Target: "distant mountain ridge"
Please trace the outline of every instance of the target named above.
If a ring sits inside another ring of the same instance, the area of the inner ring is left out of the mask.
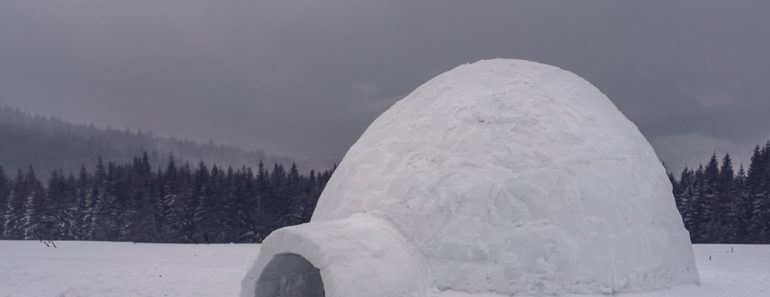
[[[150,133],[137,132],[69,123],[58,118],[29,114],[17,108],[2,106],[0,110],[0,165],[8,171],[14,171],[18,168],[33,167],[39,176],[45,177],[54,170],[63,170],[67,173],[76,172],[82,166],[93,167],[98,157],[102,157],[106,161],[125,163],[144,152],[148,152],[154,165],[164,164],[172,157],[183,162],[197,163],[201,161],[223,167],[256,167],[261,160],[268,166],[278,163],[288,165],[295,163],[301,171],[330,169],[332,165],[321,161],[305,160],[292,156],[258,150],[247,151],[236,147],[165,137],[158,137]]]

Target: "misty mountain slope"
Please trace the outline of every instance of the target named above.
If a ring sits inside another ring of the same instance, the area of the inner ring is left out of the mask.
[[[33,167],[40,176],[45,176],[53,170],[62,169],[66,172],[75,172],[82,166],[92,167],[96,162],[98,157],[102,157],[105,161],[126,162],[146,151],[154,164],[163,164],[171,157],[195,163],[202,161],[210,164],[239,167],[245,166],[254,167],[262,160],[268,167],[275,163],[288,164],[295,162],[302,171],[332,166],[298,158],[259,150],[247,151],[238,148],[208,143],[203,144],[194,141],[157,137],[149,133],[97,128],[92,125],[75,125],[56,118],[31,115],[17,109],[2,107],[0,111],[0,165],[8,171],[14,171],[18,168]]]

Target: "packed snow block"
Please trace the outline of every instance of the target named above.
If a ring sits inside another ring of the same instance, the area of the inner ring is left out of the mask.
[[[279,230],[265,241],[262,254],[244,283],[244,297],[253,295],[263,287],[257,282],[267,263],[277,254],[297,253],[319,268],[326,296],[435,296],[447,292],[517,295],[591,294],[645,291],[698,282],[691,243],[675,205],[670,182],[652,147],[638,130],[597,88],[573,73],[551,66],[522,60],[486,60],[457,67],[425,83],[378,117],[347,153],[327,185],[309,224]]]

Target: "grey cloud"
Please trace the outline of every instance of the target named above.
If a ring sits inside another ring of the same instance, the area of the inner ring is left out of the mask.
[[[234,144],[245,147],[265,146],[306,156],[338,159],[378,113],[428,79],[459,64],[495,57],[522,58],[548,63],[576,72],[602,89],[650,138],[664,161],[678,168],[691,156],[690,150],[711,153],[717,146],[748,149],[767,136],[770,95],[770,1],[445,1],[369,1],[365,0],[297,1],[112,0],[28,1],[0,1],[0,102],[75,121],[152,130],[162,134]],[[688,138],[699,145],[675,150]]]

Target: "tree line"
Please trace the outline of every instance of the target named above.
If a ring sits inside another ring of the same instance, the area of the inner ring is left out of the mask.
[[[82,167],[78,175],[66,174],[55,170],[44,185],[36,176],[32,167],[17,172],[15,177],[9,177],[0,166],[0,239],[87,240],[190,243],[259,242],[275,229],[309,221],[319,197],[334,170],[300,174],[295,164],[287,168],[277,163],[269,170],[261,162],[255,171],[245,167],[237,170],[206,165],[203,161],[196,166],[170,159],[165,168],[153,170],[147,153],[127,164],[105,163],[100,157],[92,171]],[[748,169],[741,165],[736,172],[731,157],[727,154],[719,160],[715,153],[706,165],[694,169],[685,168],[678,178],[669,172],[676,204],[693,243],[729,243],[770,244],[770,143],[755,147]]]
[[[293,163],[288,169],[277,163],[270,170],[260,163],[256,171],[245,167],[240,169],[211,167],[202,162],[195,166],[172,159],[161,169],[153,169],[147,153],[127,164],[105,163],[100,157],[92,171],[82,167],[77,175],[53,171],[45,185],[37,178],[32,167],[17,172],[15,177],[9,177],[0,166],[0,239],[21,240],[84,240],[189,243],[261,242],[272,230],[309,221],[318,199],[333,170],[301,174]]]
[[[678,179],[669,173],[677,206],[693,243],[725,243],[766,244],[770,243],[770,141],[765,146],[755,146],[748,168],[741,165],[735,172],[731,156],[727,154],[719,161],[715,153],[705,166],[701,165],[696,169],[685,168]]]

